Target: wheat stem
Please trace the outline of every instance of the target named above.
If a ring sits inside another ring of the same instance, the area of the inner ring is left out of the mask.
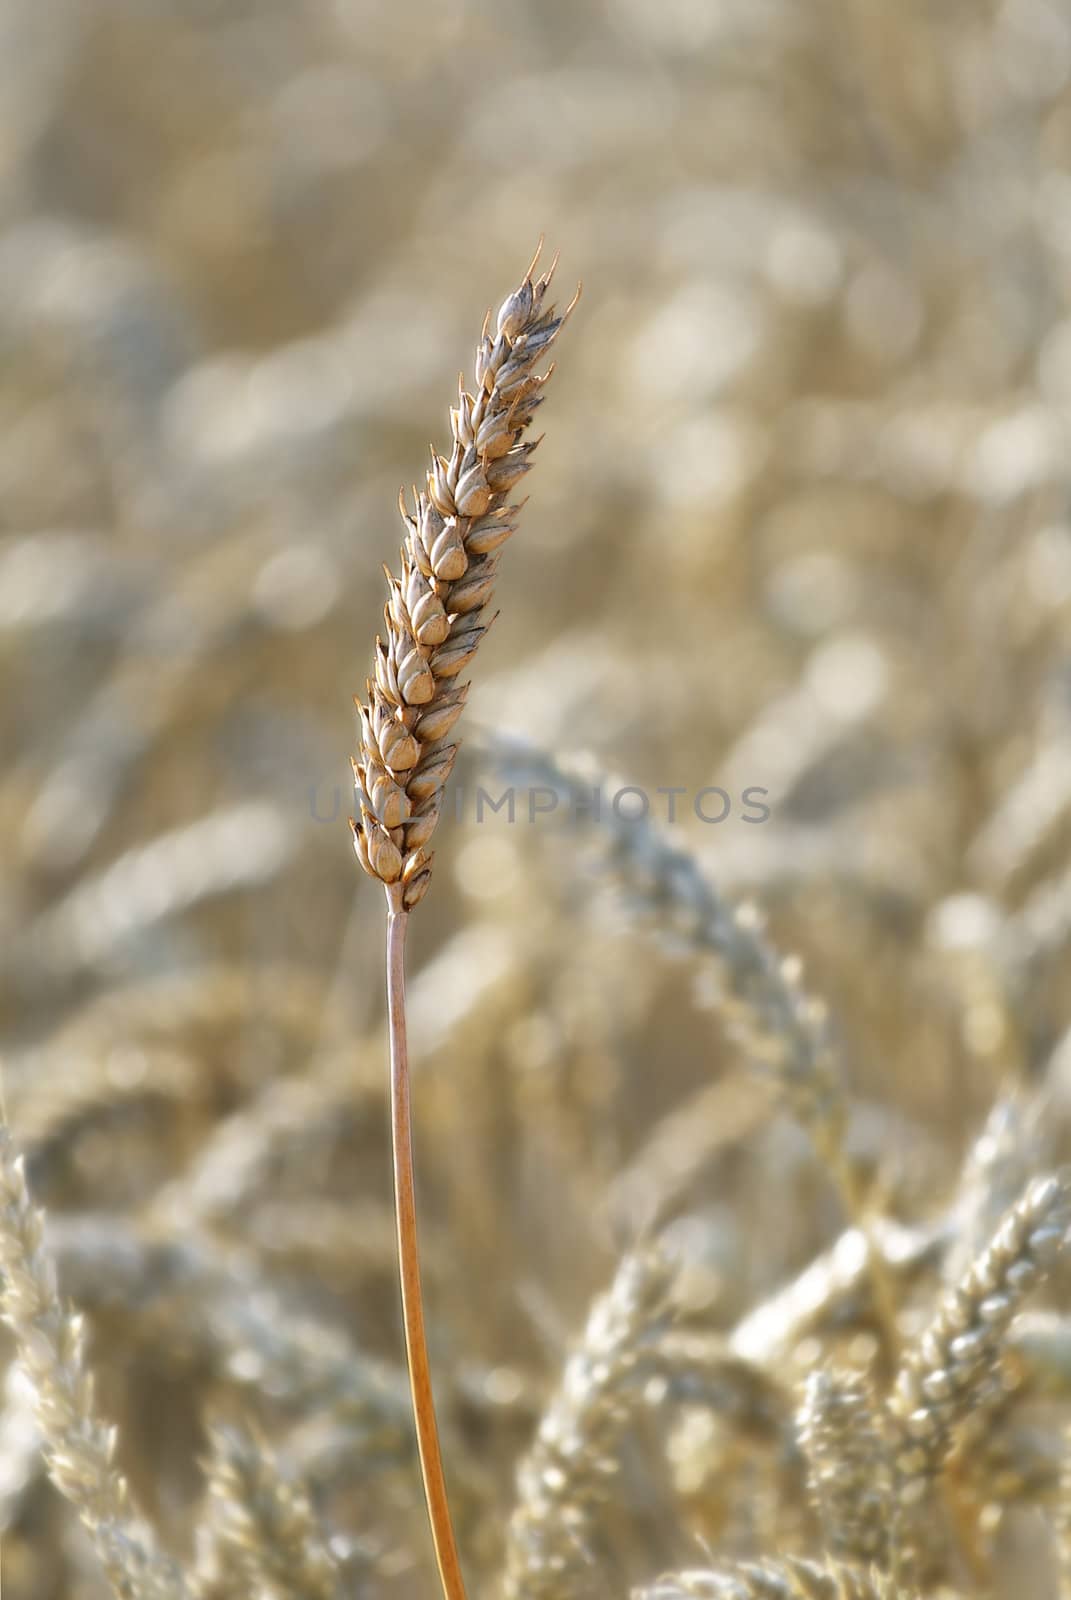
[[[451,412],[451,455],[433,453],[424,491],[415,494],[412,514],[399,502],[406,529],[398,577],[386,572],[389,596],[384,615],[386,637],[376,639],[374,674],[367,684],[367,704],[357,702],[362,732],[360,758],[353,763],[358,816],[351,821],[355,850],[364,869],[385,886],[387,901],[387,981],[391,1067],[391,1119],[400,1281],[411,1395],[425,1495],[445,1600],[464,1600],[465,1594],[445,1487],[425,1336],[415,1208],[404,985],[404,943],[408,914],[426,894],[433,864],[427,847],[435,829],[458,746],[449,739],[467,698],[468,684],[459,681],[494,617],[488,612],[501,548],[514,531],[520,505],[509,505],[509,494],[528,472],[537,443],[524,440],[552,370],[537,372],[573,306],[560,316],[545,302],[555,266],[534,278],[543,240],[520,285],[485,322],[474,359],[474,394],[459,383],[458,404]]]
[[[409,1377],[420,1464],[436,1559],[445,1600],[465,1600],[465,1591],[447,1497],[428,1358],[420,1274],[415,1197],[404,979],[404,951],[408,914],[402,905],[400,888],[387,886],[387,990],[391,1075],[391,1128],[400,1285]]]

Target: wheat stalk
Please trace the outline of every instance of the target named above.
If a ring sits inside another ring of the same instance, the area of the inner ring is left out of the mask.
[[[445,1486],[426,1344],[416,1221],[404,980],[404,948],[408,914],[426,894],[433,860],[427,848],[439,818],[445,786],[459,747],[449,739],[469,692],[459,681],[489,626],[488,611],[502,546],[515,530],[519,506],[509,502],[510,492],[529,470],[536,443],[523,440],[551,371],[536,372],[576,301],[559,317],[546,298],[555,267],[534,278],[543,240],[519,287],[502,303],[493,330],[488,312],[475,356],[475,396],[459,381],[458,405],[451,412],[452,445],[448,458],[433,451],[425,486],[408,512],[403,491],[399,503],[406,529],[398,576],[386,572],[385,639],[378,637],[366,705],[356,700],[361,730],[360,756],[353,763],[358,816],[351,821],[355,850],[364,870],[383,884],[387,901],[387,991],[391,1070],[391,1125],[401,1295],[412,1401],[427,1506],[441,1583],[447,1600],[464,1600],[465,1591]]]

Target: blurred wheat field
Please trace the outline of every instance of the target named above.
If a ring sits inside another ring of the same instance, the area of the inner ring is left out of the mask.
[[[0,1199],[7,1311],[43,1293],[45,1251],[85,1325],[85,1362],[138,1512],[156,1532],[164,1590],[220,1599],[429,1595],[435,1584],[405,1390],[388,1163],[381,898],[351,858],[353,714],[398,540],[397,487],[420,479],[485,310],[514,283],[544,229],[586,291],[562,347],[531,506],[506,552],[438,842],[438,872],[411,936],[414,1099],[429,1334],[449,1482],[470,1593],[553,1600],[627,1594],[1053,1597],[1069,1594],[1070,1268],[1060,1254],[1071,1151],[1071,456],[1071,16],[1058,1],[697,0],[379,5],[370,0],[8,0],[0,20],[0,729],[0,1011],[6,1115],[45,1234],[9,1166]],[[0,1532],[5,1600],[98,1600],[112,1592],[96,1547],[51,1479],[33,1391],[49,1349],[5,1334],[0,1421]],[[587,803],[595,785],[648,798],[647,823]],[[694,797],[721,788],[732,802],[723,823],[701,821]],[[770,819],[749,827],[740,801],[766,790]],[[517,809],[475,812],[478,786]]]

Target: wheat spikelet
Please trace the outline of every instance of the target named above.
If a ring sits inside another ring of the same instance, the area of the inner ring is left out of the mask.
[[[500,549],[515,529],[519,506],[509,504],[508,494],[529,470],[536,442],[522,442],[552,368],[540,376],[535,369],[552,345],[571,308],[560,317],[544,302],[554,268],[533,280],[534,260],[520,287],[501,304],[493,333],[487,317],[475,357],[475,397],[459,384],[458,406],[451,411],[452,446],[449,458],[433,453],[425,490],[416,495],[412,514],[400,500],[406,531],[399,576],[387,573],[389,597],[384,613],[386,640],[377,638],[374,675],[367,683],[367,706],[357,702],[362,732],[361,754],[353,766],[359,815],[353,825],[355,850],[367,873],[395,889],[394,903],[409,910],[426,892],[432,864],[427,847],[439,818],[444,788],[459,748],[448,737],[464,706],[469,686],[458,681],[490,625],[484,616],[493,590]]]
[[[243,1429],[218,1423],[211,1430],[211,1456],[207,1467],[211,1509],[198,1583],[201,1600],[224,1600],[242,1589],[251,1595],[272,1597],[276,1600],[341,1600],[340,1573],[304,1487],[285,1478],[274,1455],[261,1440],[254,1441]]]
[[[565,1600],[590,1593],[593,1579],[589,1546],[594,1511],[610,1497],[620,1440],[641,1401],[642,1379],[652,1371],[646,1361],[655,1335],[669,1324],[672,1267],[661,1251],[650,1249],[625,1257],[609,1291],[594,1304],[581,1343],[566,1365],[561,1387],[543,1418],[534,1445],[518,1470],[518,1500],[508,1527],[504,1592],[508,1600]]]
[[[832,1561],[821,1563],[800,1559],[786,1558],[777,1562],[744,1563],[724,1571],[704,1570],[687,1571],[662,1578],[653,1586],[640,1592],[638,1600],[917,1600],[913,1593],[895,1585],[891,1579],[875,1570],[847,1565]]]
[[[43,1243],[44,1218],[29,1196],[21,1157],[16,1155],[7,1127],[0,1126],[0,1268],[4,1274],[0,1302],[3,1318],[14,1335],[19,1358],[35,1389],[37,1414],[50,1475],[57,1488],[75,1506],[92,1537],[102,1564],[121,1600],[179,1600],[188,1593],[179,1568],[157,1549],[151,1530],[131,1508],[126,1481],[114,1465],[115,1435],[94,1414],[92,1380],[85,1368],[82,1323],[60,1300],[55,1265]]]
[[[891,1494],[891,1465],[879,1422],[880,1412],[871,1385],[863,1374],[837,1371],[814,1373],[807,1383],[799,1420],[801,1440],[807,1460],[809,1485],[823,1528],[826,1548],[837,1558],[852,1562],[884,1564]]]

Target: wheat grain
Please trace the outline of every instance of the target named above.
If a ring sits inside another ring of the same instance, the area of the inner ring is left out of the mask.
[[[545,301],[554,268],[534,279],[535,261],[519,287],[501,304],[493,330],[487,317],[475,357],[475,396],[459,384],[458,406],[451,411],[452,447],[448,458],[433,452],[425,490],[415,493],[412,513],[400,502],[406,532],[398,577],[387,573],[389,597],[384,613],[386,638],[376,641],[374,675],[367,683],[367,705],[357,702],[362,732],[361,754],[353,766],[359,814],[353,825],[355,849],[366,872],[394,890],[393,903],[410,910],[425,894],[432,865],[427,848],[440,814],[444,788],[458,749],[448,738],[463,709],[469,686],[458,681],[490,625],[486,618],[502,546],[515,530],[519,509],[507,497],[529,470],[536,443],[523,441],[551,372],[536,374],[572,307],[559,317]]]

